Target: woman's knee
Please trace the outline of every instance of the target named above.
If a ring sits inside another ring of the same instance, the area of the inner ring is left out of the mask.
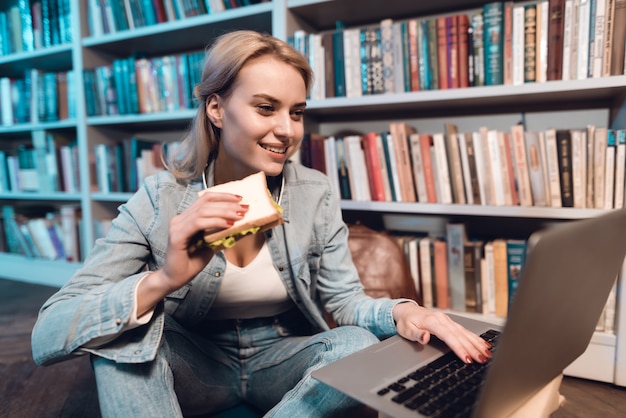
[[[328,336],[330,345],[337,358],[341,358],[379,342],[379,339],[369,331],[363,328],[355,326],[340,326],[328,331],[329,335]]]

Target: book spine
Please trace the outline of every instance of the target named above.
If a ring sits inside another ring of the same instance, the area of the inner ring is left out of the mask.
[[[508,286],[508,304],[507,311],[511,307],[514,302],[515,297],[520,281],[522,271],[524,266],[526,251],[526,242],[522,240],[507,240],[506,244],[507,258]]]
[[[393,93],[397,90],[395,89],[394,64],[393,22],[391,19],[385,19],[380,22],[381,50],[382,73],[383,81],[383,93]]]
[[[562,207],[562,201],[559,163],[559,148],[556,135],[556,130],[550,129],[545,132],[545,145],[546,159],[547,175],[549,187],[549,198],[550,206],[555,207]]]
[[[533,4],[531,5],[526,5],[524,11],[524,82],[532,82],[536,81],[536,59],[537,55],[536,50],[537,19],[537,5]]]
[[[562,80],[563,50],[563,43],[565,0],[549,0],[548,40],[547,65],[547,71],[546,80]]]
[[[484,37],[485,79],[485,85],[499,85],[503,84],[504,70],[503,64],[504,54],[504,46],[503,42],[504,30],[504,7],[502,2],[493,2],[483,5],[483,19],[484,33],[488,35]]]
[[[572,150],[571,135],[569,130],[556,130],[556,136],[558,159],[559,175],[561,195],[561,202],[563,207],[574,207],[573,183],[572,176],[573,176],[572,163]]]

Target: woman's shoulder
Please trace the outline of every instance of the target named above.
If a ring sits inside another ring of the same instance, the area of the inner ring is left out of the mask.
[[[328,184],[329,180],[326,174],[316,169],[311,168],[305,166],[298,162],[288,161],[285,165],[284,170],[287,182],[318,182],[322,184]]]

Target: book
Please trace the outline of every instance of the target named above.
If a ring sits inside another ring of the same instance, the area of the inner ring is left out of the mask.
[[[466,197],[468,204],[481,204],[480,188],[478,170],[475,153],[473,139],[473,133],[469,132],[465,132],[460,140],[461,158],[463,166],[463,173],[466,193]]]
[[[475,241],[465,241],[463,254],[464,260],[465,295],[465,312],[483,313],[482,284],[481,260],[483,259],[483,249],[484,243],[479,240]]]
[[[345,58],[344,49],[344,38],[343,34],[344,26],[342,22],[338,21],[336,24],[336,28],[332,35],[332,59],[331,63],[333,67],[334,83],[334,92],[336,97],[344,97],[347,95],[346,90],[346,74],[344,56]]]
[[[547,78],[547,66],[548,44],[548,35],[549,5],[547,0],[544,0],[537,4],[536,15],[537,26],[536,47],[536,82],[545,82]]]
[[[498,239],[493,240],[493,252],[495,295],[495,315],[502,317],[506,317],[508,312],[508,302],[509,298],[508,294],[509,284],[508,263],[507,256],[507,244],[505,239],[498,238]]]
[[[428,202],[428,196],[426,186],[426,180],[424,164],[422,159],[420,139],[420,134],[414,133],[409,136],[409,140],[412,162],[413,173],[416,192],[418,202],[424,203]]]
[[[514,2],[509,0],[504,2],[503,29],[503,84],[508,85],[513,85],[513,38],[514,34],[513,27],[513,14]]]
[[[548,36],[547,69],[546,80],[562,80],[563,51],[563,36],[564,26],[565,0],[549,0],[548,5]]]
[[[492,195],[492,203],[497,206],[502,206],[507,204],[506,194],[506,190],[508,187],[508,177],[504,177],[506,172],[503,168],[505,165],[504,160],[505,156],[500,153],[501,149],[499,144],[500,140],[499,130],[491,129],[487,133],[487,146],[486,151],[487,159],[490,163],[491,169],[489,172],[489,178],[492,184],[492,189],[494,193]]]
[[[448,272],[447,249],[447,242],[442,238],[438,237],[433,240],[433,266],[435,290],[435,306],[440,309],[449,309],[450,307],[449,281]]]
[[[613,32],[612,37],[612,41],[611,60],[609,70],[609,75],[620,75],[624,74],[625,60],[625,48],[623,47],[626,43],[626,33],[623,29],[626,25],[626,0],[614,0]]]
[[[626,129],[615,130],[616,144],[615,169],[615,178],[614,185],[615,183],[614,202],[613,207],[616,209],[624,207],[624,190],[626,186],[625,182],[626,156]]]
[[[411,156],[409,148],[409,136],[417,131],[405,122],[390,123],[389,130],[393,139],[397,166],[399,183],[403,202],[416,202],[415,190],[413,182],[413,176],[411,164]]]
[[[561,203],[562,207],[574,207],[573,180],[572,157],[572,140],[570,132],[568,129],[560,129],[556,131],[556,138],[558,162],[559,176],[561,196]]]
[[[491,315],[496,315],[496,291],[495,276],[494,253],[494,241],[490,240],[485,243],[484,250],[484,258],[481,262],[481,286],[483,298],[483,313]]]
[[[580,208],[585,208],[587,199],[586,195],[587,191],[586,187],[587,183],[587,139],[586,130],[582,129],[570,129],[572,149],[571,148],[572,162],[572,176],[573,198],[573,207]]]
[[[537,20],[538,15],[537,10],[538,8],[536,4],[529,4],[524,6],[524,82],[534,82],[537,78],[536,74],[537,68]]]
[[[615,4],[615,0],[606,0],[605,22],[604,29],[604,44],[602,47],[602,67],[600,76],[603,77],[610,76],[613,58],[612,54],[613,48],[612,44],[615,30],[614,20]],[[624,44],[616,46],[619,49],[624,50]],[[619,29],[623,32],[623,28]]]
[[[76,262],[81,260],[80,240],[79,227],[81,220],[81,210],[80,206],[71,204],[63,204],[59,209],[61,228],[66,256],[66,260]]]
[[[437,191],[437,202],[440,203],[449,204],[453,203],[452,189],[448,156],[448,152],[445,137],[443,133],[435,133],[433,136],[433,148],[435,159],[435,164],[436,170],[434,174],[438,186]]]
[[[446,235],[447,263],[449,290],[450,304],[451,309],[458,311],[466,311],[466,283],[464,265],[464,246],[467,239],[465,225],[462,223],[446,223]]]
[[[490,205],[491,203],[490,169],[489,160],[487,157],[486,148],[486,130],[482,128],[477,132],[472,132],[472,144],[474,152],[473,154],[476,162],[477,183],[480,197],[480,204],[485,205]]]
[[[469,86],[470,62],[470,49],[469,30],[470,26],[469,17],[466,13],[461,13],[457,15],[458,23],[458,73],[459,87],[464,88]]]
[[[605,169],[604,184],[605,188],[603,209],[613,209],[614,193],[615,168],[616,146],[615,130],[611,129],[607,129],[607,141],[605,163]]]
[[[432,267],[433,263],[432,258],[432,249],[433,241],[431,237],[426,236],[420,239],[418,244],[420,261],[420,274],[423,306],[427,308],[431,308],[435,306],[435,297],[433,289],[433,272]]]
[[[371,200],[378,201],[386,201],[385,190],[383,180],[383,175],[387,174],[383,171],[380,163],[379,150],[377,142],[378,133],[374,132],[368,132],[361,137],[367,172],[371,194]]]
[[[504,69],[503,65],[504,53],[504,6],[503,2],[491,2],[483,5],[484,57],[485,63],[484,67],[485,73],[485,85],[499,85],[503,84],[504,78]]]
[[[418,29],[418,19],[409,19],[406,23],[409,49],[408,50],[409,71],[410,87],[410,91],[420,91],[419,63],[419,59],[420,53],[418,45],[418,32],[421,28]]]
[[[520,124],[511,126],[511,132],[514,162],[516,183],[519,191],[518,196],[520,205],[527,207],[533,206],[533,199],[530,179],[529,164],[527,156],[527,149],[526,145],[524,127]]]
[[[528,161],[528,172],[532,196],[533,205],[541,207],[549,206],[548,191],[545,186],[547,174],[544,169],[544,164],[542,160],[542,156],[541,147],[539,139],[539,133],[536,131],[525,131],[524,134],[525,144]]]
[[[516,5],[512,7],[512,47],[511,84],[516,85],[520,85],[524,83],[525,79],[525,17],[525,5]]]
[[[470,25],[472,32],[470,37],[471,45],[471,52],[473,67],[473,83],[470,85],[477,86],[483,86],[485,83],[485,71],[484,44],[483,21],[483,17],[482,12],[478,12],[471,15],[471,25]]]
[[[500,153],[504,155],[503,162],[504,163],[503,172],[505,178],[505,202],[509,205],[518,206],[519,202],[517,186],[517,181],[515,175],[515,169],[513,159],[513,152],[510,132],[500,131],[499,134],[499,139]]]
[[[445,17],[446,33],[446,52],[448,67],[447,66],[448,88],[458,88],[460,84],[459,81],[459,52],[458,16],[456,13]]]
[[[393,22],[392,27],[392,37],[393,49],[392,53],[393,61],[392,65],[394,84],[394,93],[401,93],[407,91],[405,86],[409,77],[405,77],[404,45],[403,26],[406,26],[406,22]]]
[[[594,208],[605,208],[605,196],[606,190],[605,186],[606,176],[606,160],[608,144],[608,129],[603,127],[597,127],[595,129],[593,141],[594,145],[593,154],[594,158],[593,167],[593,180],[594,178],[593,186]]]
[[[388,171],[388,180],[390,184],[391,200],[401,202],[402,198],[399,179],[398,166],[395,156],[395,151],[394,140],[390,132],[382,132],[381,136],[385,159]]]
[[[344,40],[343,38],[344,54],[345,81],[346,97],[357,97],[361,96],[363,92],[360,71],[360,34],[358,28],[346,28],[343,32]],[[324,76],[317,71],[316,72],[316,77]]]
[[[371,200],[371,193],[368,178],[364,152],[362,147],[360,135],[348,135],[343,138],[348,169],[351,174],[349,178],[350,182],[351,198],[356,201],[367,201]]]
[[[434,18],[436,26],[436,51],[438,67],[436,69],[438,75],[439,89],[448,89],[449,85],[448,74],[449,66],[447,48],[447,38],[446,19],[445,15],[440,17]]]
[[[610,0],[595,0],[594,30],[593,53],[590,52],[590,77],[596,78],[602,76],[603,66],[603,60],[605,44],[606,17],[607,5]]]
[[[459,142],[459,136],[457,126],[451,123],[445,123],[445,134],[447,154],[449,169],[452,194],[452,202],[460,204],[467,204],[465,189]]]
[[[545,149],[547,174],[549,189],[549,206],[554,207],[562,207],[562,199],[561,186],[558,149],[558,143],[555,129],[549,129],[545,131]]]
[[[432,135],[428,134],[419,134],[420,153],[424,174],[424,178],[426,194],[426,202],[431,203],[437,203],[437,193],[436,189],[434,165],[431,150],[434,146],[434,139]]]
[[[337,162],[340,191],[341,199],[346,200],[351,200],[352,196],[350,182],[351,173],[349,172],[349,168],[345,151],[345,146],[343,138],[339,137],[335,139]]]
[[[507,311],[509,310],[514,302],[516,292],[519,286],[521,276],[526,256],[526,240],[508,239],[506,242],[507,260],[508,282],[508,304]]]

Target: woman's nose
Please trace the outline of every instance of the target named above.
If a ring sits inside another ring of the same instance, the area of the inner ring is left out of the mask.
[[[294,126],[295,122],[292,119],[290,114],[288,112],[284,113],[280,113],[277,117],[275,123],[275,128],[274,130],[276,135],[282,137],[292,137],[294,134]]]

